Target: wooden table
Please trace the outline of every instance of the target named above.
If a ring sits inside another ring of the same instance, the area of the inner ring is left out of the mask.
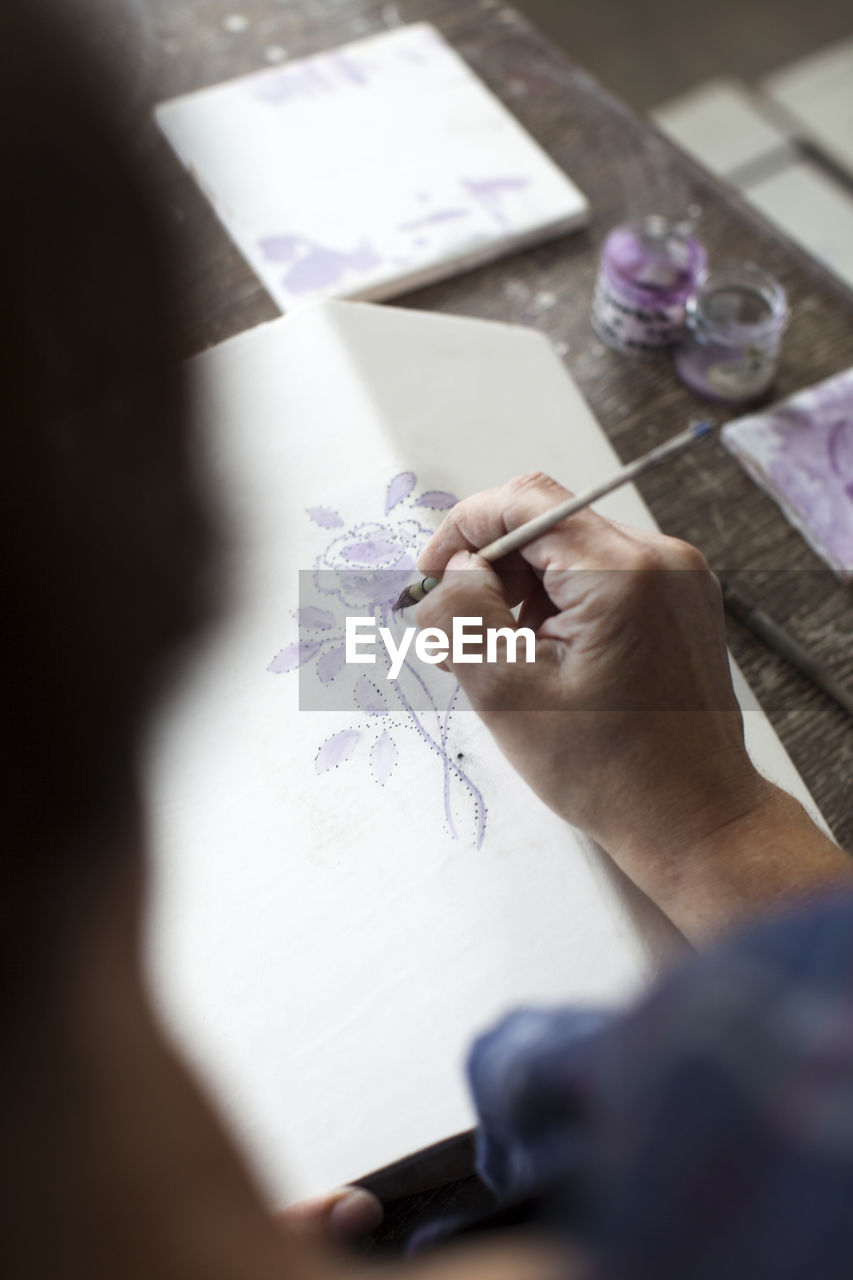
[[[589,326],[589,307],[600,242],[612,225],[647,212],[695,215],[712,261],[753,259],[779,277],[788,292],[794,314],[775,395],[785,395],[851,364],[853,293],[747,206],[738,194],[703,171],[535,32],[515,11],[493,0],[242,0],[237,20],[230,0],[150,0],[151,100],[162,99],[256,69],[281,46],[291,59],[405,22],[427,20],[435,24],[530,132],[586,192],[594,213],[589,229],[410,295],[396,305],[519,323],[549,335],[621,456],[632,457],[681,428],[701,403],[679,384],[666,357],[630,361],[598,343]],[[845,681],[853,686],[853,611],[850,592],[822,564],[720,446],[709,446],[648,477],[639,487],[663,530],[695,542],[718,571],[736,572],[749,594]],[[730,624],[730,646],[841,844],[853,849],[853,725],[842,711],[736,624]],[[278,312],[177,160],[159,143],[168,196],[185,250],[186,352],[199,350],[272,317]]]

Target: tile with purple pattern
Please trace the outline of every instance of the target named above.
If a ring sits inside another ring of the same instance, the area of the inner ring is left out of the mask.
[[[202,187],[237,245],[283,311],[323,295],[378,301],[583,224],[588,216],[587,200],[431,25],[423,23],[400,27],[330,51],[260,71],[160,104],[155,117],[172,146]]]
[[[853,368],[797,393],[781,403],[728,424],[722,432],[723,442],[750,474],[779,504],[787,518],[821,557],[845,580],[853,581]]]

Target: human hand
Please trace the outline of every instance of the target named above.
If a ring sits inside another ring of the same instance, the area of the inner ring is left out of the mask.
[[[585,1260],[579,1252],[563,1244],[558,1249],[543,1241],[510,1237],[499,1242],[473,1242],[456,1244],[395,1265],[380,1267],[367,1262],[355,1267],[341,1256],[317,1253],[303,1271],[308,1280],[381,1280],[559,1280],[581,1280],[587,1273]],[[285,1233],[328,1245],[354,1243],[377,1228],[382,1220],[383,1208],[378,1197],[360,1187],[343,1187],[326,1194],[294,1204],[277,1215]]]
[[[758,775],[745,750],[742,719],[730,678],[720,589],[701,554],[688,543],[610,522],[590,510],[580,512],[493,567],[470,552],[571,496],[551,478],[535,473],[459,502],[448,514],[419,559],[421,571],[444,579],[417,607],[417,625],[451,632],[453,616],[482,617],[484,627],[531,627],[536,635],[535,663],[448,664],[512,765],[553,810],[594,837],[624,870],[691,937],[701,937],[727,922],[761,886],[745,884],[738,833],[752,840],[771,820],[788,826],[792,801]],[[509,610],[522,604],[517,623]]]
[[[361,1187],[345,1186],[320,1196],[298,1202],[280,1212],[279,1218],[284,1228],[307,1234],[314,1234],[344,1241],[366,1237],[380,1225],[385,1214],[380,1200],[372,1193]]]

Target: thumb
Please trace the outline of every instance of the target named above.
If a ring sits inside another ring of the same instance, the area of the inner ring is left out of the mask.
[[[449,560],[440,583],[416,606],[415,619],[420,629],[437,628],[447,639],[451,651],[447,664],[477,709],[510,703],[515,706],[526,684],[525,673],[531,670],[535,652],[535,636],[528,628],[520,629],[508,604],[501,578],[485,560],[470,551],[458,551]]]

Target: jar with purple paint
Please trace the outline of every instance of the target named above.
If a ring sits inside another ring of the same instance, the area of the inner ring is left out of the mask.
[[[750,262],[711,270],[688,303],[684,339],[675,354],[676,370],[683,383],[702,396],[724,403],[743,404],[758,398],[771,386],[776,373],[789,311],[784,289],[774,277]]]
[[[682,337],[686,303],[707,265],[707,256],[701,243],[684,228],[659,215],[651,215],[639,221],[618,226],[608,235],[602,249],[592,308],[592,325],[601,340],[622,354],[640,354],[657,351],[677,342]]]

